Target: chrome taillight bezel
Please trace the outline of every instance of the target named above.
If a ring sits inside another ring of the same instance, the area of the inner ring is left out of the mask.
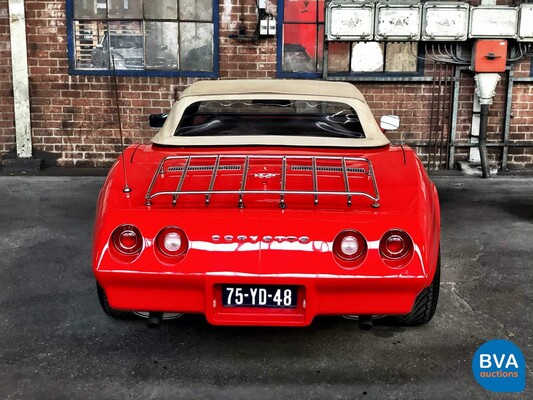
[[[379,244],[379,254],[385,264],[392,268],[401,268],[408,264],[414,253],[414,244],[410,235],[406,232],[397,228],[389,230],[382,235]],[[402,246],[400,250],[392,250],[389,245],[401,242]]]
[[[112,232],[111,237],[111,242],[115,250],[120,254],[126,256],[136,256],[142,251],[144,239],[140,231],[135,225],[129,224],[124,224],[119,226]],[[131,245],[125,245],[124,242],[126,235],[134,238],[134,243]]]
[[[157,236],[155,242],[157,251],[164,256],[172,259],[182,257],[186,254],[189,248],[189,241],[184,231],[180,228],[176,226],[167,226],[160,231]],[[173,251],[169,250],[167,246],[165,246],[165,238],[171,234],[177,234],[181,240],[181,244],[177,250]]]
[[[338,233],[335,238],[333,242],[332,248],[334,256],[339,260],[350,263],[356,263],[362,260],[365,256],[367,252],[368,248],[367,242],[365,238],[359,231],[352,229],[347,229]],[[356,240],[357,244],[357,250],[352,254],[348,254],[342,250],[342,241],[348,238],[352,238]]]

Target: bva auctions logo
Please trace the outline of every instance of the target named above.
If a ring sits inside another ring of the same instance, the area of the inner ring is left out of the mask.
[[[521,392],[525,389],[526,383],[526,376],[525,359],[520,349],[513,343],[507,340],[496,339],[487,342],[480,346],[474,355],[472,362],[472,367],[474,375],[478,383],[485,389],[495,392]]]

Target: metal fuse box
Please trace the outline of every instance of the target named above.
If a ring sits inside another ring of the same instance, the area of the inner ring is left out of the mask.
[[[372,40],[374,28],[374,4],[368,3],[347,3],[331,2],[327,5],[326,12],[326,37],[328,41],[359,40]]]
[[[521,4],[519,8],[519,14],[518,37],[518,41],[522,41],[533,42],[533,4]]]
[[[378,3],[376,7],[375,25],[376,23],[375,39],[381,41],[416,41],[420,40],[422,4],[414,3],[398,4]]]
[[[507,40],[478,40],[474,43],[472,58],[472,65],[471,69],[475,72],[504,72],[506,68],[507,54]]]
[[[426,2],[423,7],[422,26],[422,40],[429,41],[465,41],[468,37],[468,31],[470,4],[456,2],[454,3],[438,1]]]
[[[477,7],[472,7],[470,13],[470,25],[469,38],[516,38],[517,34],[518,12],[518,8],[514,7],[500,6],[479,6]]]

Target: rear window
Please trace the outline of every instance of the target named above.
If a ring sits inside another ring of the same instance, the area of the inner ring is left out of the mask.
[[[340,138],[365,138],[364,133],[356,111],[350,106],[344,103],[336,102],[300,100],[273,100],[258,99],[252,100],[203,101],[194,103],[187,107],[175,132],[175,136],[236,136],[259,135],[333,137]]]

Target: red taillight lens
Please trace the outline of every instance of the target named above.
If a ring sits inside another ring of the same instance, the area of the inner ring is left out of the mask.
[[[185,254],[188,249],[188,240],[183,230],[177,227],[167,227],[162,230],[159,233],[156,240],[158,249],[163,255],[171,257],[180,256]]]
[[[353,230],[346,230],[339,233],[336,237],[333,243],[333,251],[336,256],[345,261],[355,261],[362,258],[366,252],[367,248],[366,240],[360,232]]]
[[[141,234],[138,228],[132,225],[122,225],[115,229],[112,234],[112,242],[117,251],[122,254],[127,255],[134,255],[140,252],[142,248],[143,243],[143,239]]]
[[[413,244],[412,240],[409,235],[405,232],[396,228],[385,233],[381,239],[379,247],[381,255],[386,258],[392,260],[399,260],[411,254],[413,249]]]

